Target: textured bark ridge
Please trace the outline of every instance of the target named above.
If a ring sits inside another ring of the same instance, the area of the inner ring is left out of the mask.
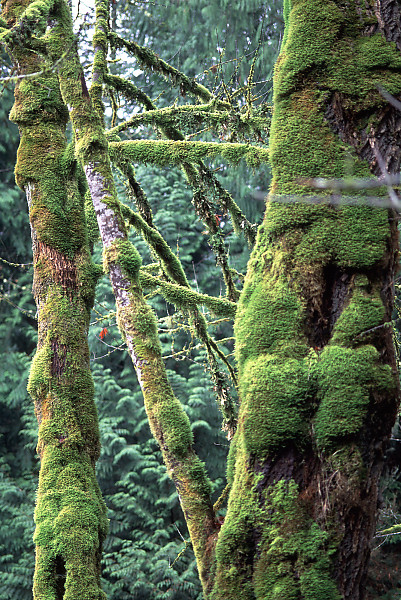
[[[229,473],[233,485],[226,518],[216,547],[217,567],[213,599],[236,598],[236,589],[246,590],[241,598],[264,599],[363,600],[364,582],[376,517],[378,483],[381,471],[383,452],[395,418],[399,399],[398,382],[390,329],[384,325],[390,321],[393,304],[393,284],[398,248],[395,213],[388,209],[367,207],[362,191],[358,203],[330,204],[330,189],[324,192],[314,205],[301,199],[318,193],[307,185],[311,178],[369,177],[398,172],[400,164],[400,113],[379,93],[381,88],[398,98],[401,92],[398,4],[391,2],[364,9],[357,3],[322,2],[318,0],[295,0],[285,5],[286,31],[275,73],[274,112],[271,133],[270,154],[273,176],[270,200],[250,264],[236,319],[237,353],[240,372],[241,406],[238,431],[230,452]],[[299,195],[299,203],[280,203],[280,195]]]

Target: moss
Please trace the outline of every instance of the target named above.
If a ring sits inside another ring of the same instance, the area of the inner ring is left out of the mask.
[[[88,234],[88,240],[90,244],[94,245],[99,239],[100,235],[95,211],[93,205],[92,200],[89,191],[85,195],[85,216]]]
[[[145,287],[149,288],[159,288],[160,292],[167,301],[173,304],[180,309],[194,309],[198,305],[203,305],[208,307],[214,314],[233,318],[236,311],[236,304],[223,298],[219,298],[197,293],[183,285],[179,285],[167,282],[157,277],[151,275],[141,270],[140,277],[141,284]]]
[[[229,451],[227,461],[226,475],[227,483],[231,488],[234,480],[235,471],[235,467],[237,452],[237,446],[240,441],[239,434],[236,432],[232,439],[229,447]]]
[[[370,291],[371,287],[368,278],[363,275],[356,275],[354,285],[353,293],[346,306],[343,310],[337,322],[332,338],[333,344],[352,346],[358,345],[362,342],[367,342],[372,335],[373,331],[383,323],[385,318],[385,308],[382,301],[379,290]]]
[[[328,533],[311,520],[299,498],[298,488],[293,480],[279,482],[271,486],[264,492],[265,504],[261,510],[264,520],[268,519],[268,526],[264,527],[261,543],[261,554],[254,571],[255,598],[259,599],[274,600],[292,598],[296,599],[301,597],[310,600],[339,600],[340,596],[330,572],[330,555],[335,550],[328,545]]]
[[[149,68],[165,76],[171,84],[179,85],[181,90],[199,97],[204,101],[208,101],[214,98],[210,91],[202,85],[198,83],[193,79],[188,78],[187,76],[161,59],[154,51],[149,48],[141,46],[135,42],[129,42],[117,36],[114,32],[110,32],[108,37],[112,46],[119,48],[123,48],[134,55],[145,68]],[[220,101],[219,104],[227,106],[227,104]]]
[[[342,535],[328,519],[324,526],[313,518],[320,510],[314,497],[314,515],[306,497],[311,488],[298,490],[294,481],[283,479],[268,487],[258,468],[262,469],[267,479],[285,477],[287,466],[282,458],[290,448],[304,464],[323,461],[322,471],[315,477],[330,476],[338,469],[351,488],[360,490],[365,474],[362,434],[378,417],[378,403],[396,395],[394,375],[375,345],[389,311],[384,294],[382,271],[387,262],[392,233],[387,210],[364,205],[364,191],[358,191],[352,205],[331,205],[331,190],[317,191],[311,185],[311,178],[371,177],[371,166],[361,155],[366,156],[367,137],[378,135],[378,116],[387,103],[377,90],[379,85],[397,95],[401,92],[399,51],[380,34],[367,35],[369,19],[354,6],[319,0],[286,0],[284,10],[286,29],[275,72],[274,104],[269,153],[273,176],[270,199],[248,267],[248,271],[236,316],[236,354],[239,366],[241,403],[238,430],[229,459],[229,476],[233,486],[226,517],[216,549],[216,583],[212,597],[221,600],[245,588],[245,597],[259,600],[336,600],[340,598],[332,572],[335,567],[335,553]],[[335,493],[340,494],[335,482],[327,500],[337,506]]]
[[[206,157],[214,158],[220,156],[232,164],[236,165],[244,158],[250,166],[255,167],[269,160],[269,153],[267,149],[253,147],[247,144],[231,143],[200,142],[153,140],[131,140],[133,141],[110,142],[111,159],[117,162],[123,157],[127,158],[133,162],[157,164],[163,166],[170,164],[179,164],[183,162],[196,163]]]
[[[244,445],[248,453],[257,457],[263,459],[269,454],[292,442],[302,446],[308,436],[308,428],[305,416],[310,409],[308,405],[310,386],[308,375],[308,367],[305,361],[300,361],[292,359],[280,360],[270,355],[262,355],[257,358],[248,360],[241,379],[240,388],[242,402],[239,416],[239,420],[243,422]]]
[[[377,393],[395,390],[395,383],[390,365],[381,365],[379,353],[373,346],[368,345],[357,348],[345,348],[337,345],[327,346],[321,353],[318,366],[319,372],[319,385],[321,392],[320,404],[314,420],[314,425],[316,441],[320,449],[331,449],[334,445],[339,446],[352,435],[356,435],[362,429],[372,397],[373,390]]]
[[[142,260],[138,252],[134,246],[129,240],[121,239],[117,239],[109,247],[104,247],[103,254],[103,262],[105,271],[108,272],[110,263],[118,263],[121,268],[128,279],[137,284],[139,280],[139,270],[142,264]]]
[[[292,356],[296,355],[301,356],[305,349],[305,340],[299,337],[299,331],[303,316],[303,308],[294,289],[290,288],[285,278],[281,276],[272,279],[269,287],[263,280],[260,273],[251,273],[247,276],[243,294],[238,305],[235,332],[237,341],[236,346],[236,354],[240,367],[240,377],[247,360],[265,353],[270,354],[278,350],[287,355]]]
[[[246,466],[246,456],[242,448],[237,445],[237,467],[236,474],[228,501],[227,513],[218,538],[215,551],[216,569],[216,577],[210,599],[217,600],[236,596],[239,589],[241,590],[241,597],[245,600],[254,600],[253,586],[251,582],[252,574],[251,564],[244,563],[243,559],[253,548],[252,530],[256,527],[260,516],[256,491],[252,478]]]
[[[331,573],[330,558],[337,548],[329,542],[329,532],[322,529],[309,516],[307,507],[300,498],[296,482],[282,480],[262,490],[261,476],[253,474],[247,466],[246,455],[242,448],[238,448],[237,469],[226,517],[216,546],[217,576],[211,599],[218,600],[236,596],[237,590],[241,589],[241,598],[256,600],[297,600],[301,597],[310,600],[341,600]],[[251,552],[254,557],[253,564],[247,563],[245,558]]]
[[[101,598],[99,554],[107,528],[105,508],[94,474],[94,464],[99,455],[99,435],[92,377],[89,368],[89,350],[87,344],[89,316],[99,271],[91,262],[83,208],[82,175],[77,172],[73,146],[67,148],[65,132],[68,113],[60,94],[58,75],[51,72],[39,77],[22,79],[17,86],[12,117],[20,128],[21,138],[16,169],[18,184],[29,191],[30,219],[34,237],[34,294],[38,309],[38,349],[32,364],[28,386],[39,422],[38,450],[41,460],[35,519],[36,564],[34,586],[34,597],[54,598],[57,570],[62,563],[66,566],[65,598]],[[43,66],[39,54],[26,51],[20,39],[16,45],[14,57],[23,73],[40,71]],[[52,3],[34,2],[27,9],[23,17],[25,23],[47,27],[46,12]],[[65,48],[59,48],[58,59],[63,53]]]

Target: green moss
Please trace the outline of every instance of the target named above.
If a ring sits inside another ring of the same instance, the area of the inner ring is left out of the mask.
[[[129,240],[123,239],[117,239],[109,247],[104,247],[103,254],[104,271],[108,272],[110,262],[118,263],[127,278],[136,284],[139,280],[139,270],[142,264],[142,260],[138,252],[134,246]]]
[[[240,388],[242,402],[240,410],[239,418],[243,423],[243,433],[245,447],[248,453],[262,459],[269,454],[291,442],[302,445],[308,434],[308,428],[305,416],[310,409],[308,405],[310,385],[308,374],[308,368],[306,362],[292,359],[279,360],[273,356],[262,355],[257,358],[248,360],[241,379]]]
[[[216,569],[216,578],[211,596],[212,600],[223,600],[224,598],[235,597],[240,588],[243,600],[254,600],[254,595],[252,583],[252,569],[251,564],[244,564],[243,557],[252,551],[253,541],[251,532],[257,525],[260,514],[256,491],[251,477],[246,467],[246,456],[242,448],[237,447],[237,470],[228,502],[227,513],[218,538],[215,551]]]
[[[363,128],[366,124],[366,110],[372,114],[386,102],[376,88],[380,85],[394,93],[400,93],[401,85],[396,74],[401,65],[401,58],[395,44],[387,42],[381,33],[370,36],[363,35],[364,26],[363,19],[351,5],[346,8],[337,6],[335,2],[325,3],[321,0],[299,0],[291,3],[291,12],[286,8],[286,14],[289,21],[275,75],[275,103],[271,135],[270,153],[274,176],[273,189],[274,193],[305,193],[307,185],[301,183],[302,178],[319,177],[342,177],[350,167],[347,157],[351,151],[337,136],[326,119],[325,104],[332,94],[340,92],[346,96],[342,101],[344,109],[354,113],[355,125]],[[354,156],[354,172],[361,172],[361,161]],[[366,164],[365,173],[370,174]]]
[[[263,490],[261,486],[261,476],[253,475],[246,467],[246,454],[240,448],[238,458],[238,467],[224,523],[216,547],[217,576],[211,599],[219,600],[235,596],[236,590],[241,589],[241,598],[256,600],[297,600],[301,597],[310,600],[341,600],[332,576],[330,556],[335,552],[335,545],[331,545],[328,532],[322,529],[309,516],[307,507],[300,498],[298,488],[294,481],[281,480]],[[252,565],[243,560],[251,551],[255,561]]]
[[[246,279],[243,293],[238,306],[235,333],[237,341],[236,346],[236,354],[240,367],[240,375],[247,360],[265,353],[270,354],[278,350],[284,354],[291,356],[301,356],[305,349],[305,343],[298,333],[304,316],[303,309],[295,290],[290,288],[285,278],[280,276],[275,278],[273,274],[270,286],[262,280],[262,273],[257,273],[250,271]]]
[[[231,441],[227,461],[226,475],[227,483],[231,488],[234,480],[235,470],[235,466],[237,455],[237,446],[241,440],[237,430]]]
[[[366,276],[361,275],[357,275],[355,279],[354,287],[352,295],[347,305],[343,310],[337,322],[332,338],[333,345],[339,344],[349,346],[359,345],[362,341],[366,343],[371,336],[376,327],[378,327],[384,322],[385,314],[385,308],[378,289],[371,292],[369,282]]]
[[[294,481],[282,481],[265,490],[265,504],[262,510],[262,519],[268,518],[268,525],[263,530],[260,557],[256,565],[254,575],[255,595],[256,599],[277,600],[287,598],[297,599],[301,597],[310,600],[339,600],[340,596],[330,573],[330,556],[335,550],[328,545],[328,533],[311,520],[299,499],[298,488]]]
[[[260,600],[340,600],[332,573],[334,557],[341,534],[314,522],[306,496],[310,489],[299,492],[295,482],[282,480],[264,490],[264,479],[256,473],[265,468],[268,477],[276,471],[275,456],[295,448],[300,460],[310,461],[312,449],[325,461],[322,476],[340,471],[350,487],[358,490],[366,474],[359,445],[367,420],[378,417],[368,412],[383,398],[390,398],[395,392],[394,375],[374,345],[389,312],[384,303],[382,272],[389,250],[391,234],[387,210],[364,205],[366,191],[357,192],[361,202],[330,205],[332,190],[316,191],[311,185],[311,178],[371,177],[370,164],[359,156],[367,136],[373,136],[379,125],[376,118],[386,103],[377,88],[392,89],[393,94],[401,93],[399,51],[380,34],[366,35],[370,22],[355,6],[317,0],[286,0],[284,10],[286,29],[275,73],[274,104],[269,153],[273,174],[270,200],[248,267],[248,271],[236,316],[236,354],[239,365],[241,402],[238,431],[229,459],[229,475],[233,488],[227,514],[216,549],[217,575],[213,600],[234,596],[236,590],[245,588],[245,597]],[[345,123],[348,128],[341,139],[337,131]],[[245,562],[252,555],[252,568]]]
[[[34,586],[34,596],[54,600],[57,566],[64,562],[67,572],[64,600],[75,598],[101,598],[99,551],[107,530],[105,509],[94,473],[94,464],[99,455],[99,435],[96,410],[93,399],[94,387],[89,368],[89,354],[87,339],[90,312],[99,271],[91,262],[83,208],[83,190],[82,173],[77,169],[73,146],[66,147],[65,127],[69,114],[60,96],[58,74],[48,73],[43,77],[22,79],[18,84],[12,116],[20,128],[21,138],[16,169],[18,184],[29,191],[30,219],[35,238],[34,249],[34,293],[38,308],[38,350],[33,361],[28,386],[40,424],[38,446],[41,463],[35,520],[36,564]],[[25,72],[40,71],[43,66],[38,55],[25,50],[19,39],[16,49],[19,67]],[[24,18],[46,28],[46,2],[33,2],[27,9]],[[58,58],[63,54],[65,47],[59,51]]]
[[[95,211],[93,205],[92,200],[89,191],[85,195],[85,216],[88,234],[88,240],[90,244],[94,245],[99,239],[100,235]]]
[[[158,288],[160,292],[166,300],[180,309],[196,309],[197,305],[203,305],[208,307],[214,314],[224,316],[231,318],[235,317],[236,308],[236,304],[223,298],[219,298],[197,293],[185,286],[171,283],[149,274],[145,271],[141,271],[140,276],[140,280],[142,285],[147,288]]]
[[[395,389],[395,384],[390,365],[380,365],[379,353],[374,347],[369,345],[351,349],[338,346],[333,344],[324,348],[320,356],[318,365],[319,373],[319,384],[321,396],[319,407],[314,419],[314,426],[316,441],[320,449],[331,449],[334,445],[339,446],[352,435],[356,435],[362,429],[372,397],[373,390],[378,393]]]
[[[269,160],[269,153],[267,149],[253,147],[247,144],[203,142],[152,140],[134,140],[119,142],[110,142],[111,159],[117,162],[125,157],[133,162],[157,164],[163,166],[169,164],[179,164],[183,162],[196,163],[206,157],[214,158],[220,156],[232,164],[237,165],[241,159],[245,159],[250,166],[255,167]]]

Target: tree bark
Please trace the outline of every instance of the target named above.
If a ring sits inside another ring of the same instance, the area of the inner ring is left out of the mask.
[[[71,108],[70,114],[75,137],[76,149],[85,173],[97,218],[98,226],[104,249],[104,268],[109,273],[117,308],[117,322],[130,354],[143,394],[145,407],[152,432],[160,447],[169,474],[175,483],[190,534],[202,584],[206,590],[210,587],[210,578],[213,543],[218,527],[210,497],[210,483],[203,464],[196,455],[193,448],[193,437],[189,420],[180,403],[175,396],[166,375],[157,330],[156,318],[151,308],[145,301],[139,279],[140,256],[128,238],[115,187],[101,113],[101,74],[106,57],[107,47],[104,19],[106,0],[97,0],[97,11],[101,16],[97,21],[95,36],[94,85],[88,94],[78,55],[75,48],[71,17],[67,4],[62,0],[55,6],[53,27],[49,42],[49,52],[55,61],[61,48],[71,47],[69,59],[63,62],[59,71],[60,88],[64,102]]]

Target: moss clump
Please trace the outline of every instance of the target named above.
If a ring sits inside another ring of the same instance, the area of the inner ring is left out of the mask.
[[[356,348],[345,348],[333,344],[325,348],[321,353],[318,365],[319,375],[320,402],[318,410],[314,418],[314,426],[316,441],[320,449],[331,449],[335,446],[340,445],[349,437],[358,433],[362,429],[367,413],[369,405],[373,398],[373,393],[390,392],[395,389],[394,377],[390,366],[381,364],[379,352],[372,346],[368,345]]]
[[[295,291],[288,284],[285,277],[272,278],[269,286],[259,273],[251,272],[247,278],[237,311],[237,316],[235,332],[237,341],[236,348],[237,359],[240,365],[240,375],[244,365],[248,359],[257,357],[261,354],[271,354],[279,350],[283,355],[294,356],[302,356],[305,346],[304,340],[299,338],[299,330],[304,317],[303,308]]]
[[[242,401],[239,418],[243,423],[244,444],[248,453],[262,459],[272,452],[291,442],[302,445],[308,433],[306,414],[310,409],[308,405],[310,385],[308,377],[308,367],[305,361],[300,361],[292,359],[279,360],[273,356],[262,355],[257,358],[248,360],[241,379],[240,389]]]
[[[142,264],[142,260],[137,250],[129,240],[123,239],[117,239],[109,247],[104,247],[103,254],[103,258],[104,268],[107,273],[109,270],[109,266],[111,262],[116,263],[120,266],[127,278],[136,284],[139,280],[139,270]]]
[[[243,450],[241,438],[237,436],[237,465],[236,474],[228,501],[227,513],[218,538],[215,551],[216,569],[216,576],[211,599],[216,600],[233,597],[241,590],[241,597],[245,600],[254,600],[254,594],[252,582],[252,565],[242,559],[253,552],[253,529],[257,527],[260,516],[260,510],[256,490],[252,476],[247,467],[246,455]]]
[[[371,286],[367,277],[363,275],[356,275],[352,295],[336,323],[335,329],[332,336],[332,343],[335,345],[342,345],[352,347],[366,342],[377,332],[377,328],[384,323],[385,315],[385,308],[378,289],[371,291]]]
[[[328,543],[329,534],[310,519],[300,499],[297,485],[292,480],[286,481],[282,480],[267,488],[264,493],[264,504],[261,510],[263,520],[268,523],[262,530],[261,553],[254,572],[255,595],[256,599],[277,600],[290,598],[295,600],[301,597],[310,600],[341,600],[330,571],[330,556],[334,550]]]
[[[238,467],[229,500],[227,514],[216,547],[217,577],[211,596],[212,600],[221,600],[236,596],[238,589],[241,589],[241,598],[256,600],[297,600],[301,597],[310,600],[341,600],[331,573],[331,556],[336,550],[329,540],[329,532],[322,529],[310,518],[307,506],[300,497],[298,487],[293,480],[282,480],[263,489],[261,485],[262,478],[247,467],[247,454],[239,441],[237,452],[237,463]],[[253,563],[245,560],[250,552],[254,558]]]

